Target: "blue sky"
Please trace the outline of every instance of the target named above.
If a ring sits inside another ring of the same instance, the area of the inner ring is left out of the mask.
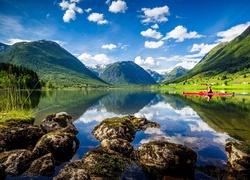
[[[145,69],[149,68],[158,72],[163,72],[168,71],[179,65],[190,69],[212,48],[219,43],[231,40],[243,32],[250,24],[250,0],[24,0],[0,0],[0,42],[8,44],[23,41],[34,41],[43,39],[55,41],[68,51],[80,59],[85,65],[90,66],[98,64],[107,64],[119,61],[133,61]]]

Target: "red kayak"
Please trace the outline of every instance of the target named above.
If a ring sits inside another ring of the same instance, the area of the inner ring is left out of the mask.
[[[203,92],[183,92],[183,95],[190,95],[205,96],[232,96],[235,94],[233,93],[229,93],[215,92],[211,93]]]

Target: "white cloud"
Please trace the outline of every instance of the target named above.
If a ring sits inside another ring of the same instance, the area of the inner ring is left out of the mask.
[[[121,43],[118,43],[118,48],[125,50],[127,50],[128,45],[125,45]]]
[[[76,12],[80,13],[81,15],[83,12],[83,10],[79,7],[75,6],[77,5],[75,4],[80,2],[80,0],[73,0],[67,1],[63,0],[59,5],[60,6],[62,10],[66,10],[66,11],[63,17],[64,22],[70,22],[70,20],[75,20],[76,18]]]
[[[110,63],[110,60],[108,56],[104,54],[97,54],[93,56],[87,53],[83,53],[79,56],[78,57],[78,58],[83,64],[88,65],[104,64],[106,64]]]
[[[74,10],[67,10],[64,15],[63,18],[64,22],[70,22],[71,18],[73,20],[75,20],[76,16],[74,15],[76,15]]]
[[[218,32],[216,35],[220,38],[215,41],[219,43],[224,42],[228,42],[232,40],[241,34],[250,26],[250,22],[248,22],[244,24],[235,25],[237,26],[232,27],[229,29],[225,31]]]
[[[125,13],[125,12],[128,8],[125,1],[119,0],[117,1],[112,1],[111,5],[109,7],[109,11],[115,13],[119,13],[117,12],[121,13]],[[110,3],[108,2],[110,1],[106,2],[106,3]]]
[[[7,40],[9,41],[5,44],[12,45],[19,42],[31,42],[31,40],[27,40],[15,38],[11,38]]]
[[[160,62],[158,61],[154,61],[156,60],[152,57],[147,57],[145,60],[140,57],[142,56],[137,56],[134,61],[134,62],[145,69],[151,69],[160,65]]]
[[[93,10],[90,8],[86,9],[85,8],[85,12],[89,13],[89,12]]]
[[[101,47],[104,49],[110,49],[111,50],[117,48],[117,46],[113,44],[106,44]]]
[[[175,29],[167,33],[166,37],[163,38],[163,40],[166,40],[172,38],[172,39],[176,39],[176,42],[181,42],[185,40],[185,39],[200,38],[203,36],[201,35],[200,35],[196,32],[195,31],[187,32],[187,28],[184,27],[180,25],[176,27],[175,28]]]
[[[151,49],[156,49],[162,46],[164,43],[163,41],[156,41],[158,42],[150,41],[146,41],[145,43],[145,47]]]
[[[144,18],[143,19],[141,22],[144,24],[152,23],[156,23],[160,22],[159,23],[168,21],[167,16],[168,16],[170,15],[169,11],[169,7],[168,6],[164,6],[162,7],[158,7],[150,9],[151,8],[142,8],[141,10],[143,11],[144,15],[140,17]]]
[[[102,24],[108,24],[108,21],[104,19],[104,18],[103,14],[97,13],[93,13],[89,15],[88,18],[89,21],[96,22],[96,23],[101,25]]]
[[[161,33],[156,31],[157,30],[153,30],[150,28],[145,31],[142,31],[141,34],[142,36],[149,37],[157,39],[159,39],[163,36],[162,35]]]
[[[74,2],[78,3],[82,0],[70,0],[71,3],[75,3]]]
[[[202,43],[200,44],[193,44],[192,48],[191,48],[190,52],[197,52],[197,51],[199,52],[197,56],[204,56],[206,54],[212,49],[219,44],[206,44]]]
[[[151,26],[153,29],[158,29],[159,28],[158,24],[155,24]]]
[[[192,69],[197,63],[198,62],[190,61],[185,61],[178,63],[174,66],[176,67],[181,66],[186,69]]]
[[[65,45],[69,43],[63,41],[57,40],[51,40],[53,41],[60,45],[60,46],[64,46]]]

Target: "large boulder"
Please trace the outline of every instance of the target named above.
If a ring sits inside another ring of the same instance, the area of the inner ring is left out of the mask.
[[[77,160],[69,163],[59,171],[59,173],[55,178],[54,176],[53,180],[67,180],[71,179],[78,180],[90,180],[88,172],[83,165],[83,161],[81,160]]]
[[[38,140],[39,139],[45,134],[39,127],[28,123],[15,121],[11,121],[6,124],[7,128],[0,128],[0,152],[12,150],[17,149],[32,149],[35,145]]]
[[[55,170],[55,161],[53,156],[52,153],[49,153],[33,161],[29,169],[25,172],[28,174],[34,176],[52,176],[54,174]]]
[[[0,166],[4,169],[5,173],[6,174],[17,175],[21,174],[26,171],[29,167],[31,163],[34,159],[34,157],[31,151],[23,149],[18,149],[20,150],[13,150],[4,152],[0,154]]]
[[[85,179],[120,179],[120,178],[122,174],[125,170],[127,168],[131,165],[131,163],[130,159],[126,157],[121,154],[102,146],[98,146],[98,147],[91,150],[86,153],[82,160],[75,161],[68,164],[62,169],[61,169],[59,173],[54,179],[55,180],[78,179],[84,180]]]
[[[228,164],[234,171],[241,172],[250,172],[250,144],[240,141],[233,139],[227,139],[226,141],[226,145],[225,147],[228,158]]]
[[[189,148],[182,145],[161,141],[155,141],[147,143],[141,146],[131,154],[132,159],[136,161],[142,168],[145,173],[151,178],[161,178],[167,175],[175,176],[188,177],[192,177],[194,174],[194,170],[195,164],[197,160],[197,155],[194,151]]]
[[[40,139],[33,150],[34,156],[38,158],[39,157],[43,156],[49,153],[52,153],[53,157],[58,161],[60,162],[64,162],[70,160],[75,153],[79,146],[79,141],[74,134],[62,132],[55,131],[57,132],[52,132],[45,135]]]
[[[49,115],[44,119],[40,125],[41,129],[46,133],[52,132],[54,131],[58,131],[70,133],[77,135],[78,131],[74,125],[71,116],[65,112],[62,112],[58,113]]]
[[[95,137],[97,140],[102,141],[105,139],[115,139],[119,138],[124,139],[130,142],[132,142],[135,136],[136,132],[140,130],[144,130],[148,127],[155,127],[159,128],[160,127],[158,123],[148,121],[144,118],[137,118],[133,116],[127,116],[123,117],[118,117],[108,118],[104,120],[99,124],[95,127],[92,133]]]

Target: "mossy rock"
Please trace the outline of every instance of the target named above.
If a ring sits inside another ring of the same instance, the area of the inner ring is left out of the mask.
[[[83,168],[88,169],[90,177],[96,177],[94,178],[100,177],[104,177],[108,179],[108,178],[115,179],[120,177],[126,168],[128,168],[131,164],[131,160],[121,154],[104,147],[100,146],[98,146],[98,147],[91,150],[87,153],[86,154],[83,159]]]
[[[129,119],[125,117],[122,118],[118,117],[114,117],[112,118],[108,118],[104,120],[99,124],[96,126],[92,132],[92,133],[95,137],[97,139],[100,141],[102,141],[105,139],[115,139],[120,138],[126,140],[130,142],[134,139],[136,131],[135,127]]]

